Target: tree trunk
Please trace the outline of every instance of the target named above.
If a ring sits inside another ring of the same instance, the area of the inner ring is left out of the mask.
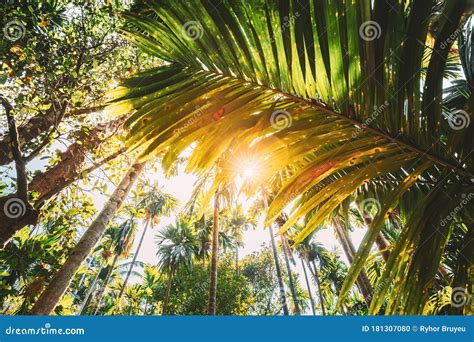
[[[172,283],[173,273],[171,269],[170,269],[168,273],[168,279],[167,286],[166,290],[163,304],[162,315],[166,315],[167,313],[168,306],[170,294]]]
[[[44,114],[38,114],[29,119],[26,123],[18,127],[19,139],[19,146],[23,151],[26,148],[35,150],[36,152],[40,152],[40,150],[36,150],[32,143],[36,139],[44,135],[58,125],[61,117],[62,111],[66,109],[54,109],[52,108]],[[0,166],[8,164],[14,160],[10,149],[10,140],[7,134],[0,141]],[[68,112],[63,116],[66,117],[77,116],[91,113],[103,109],[103,106],[97,106]]]
[[[217,277],[218,249],[219,227],[219,194],[217,190],[214,197],[213,227],[212,236],[211,263],[210,278],[209,294],[208,307],[208,315],[215,315],[216,313],[217,282]]]
[[[288,253],[289,253],[288,249],[289,247],[286,239],[286,235],[282,234],[281,237],[282,242],[283,246],[283,252],[287,270],[287,272],[289,279],[290,290],[292,295],[293,302],[295,307],[295,315],[299,315],[301,314],[298,302],[295,286],[293,276],[291,272],[291,268]]]
[[[147,220],[145,225],[138,245],[131,263],[128,270],[122,287],[120,290],[119,294],[116,299],[116,305],[118,308],[118,305],[125,289],[132,271],[136,261],[137,257],[142,246],[143,241],[150,221],[152,220],[150,219],[151,220]]]
[[[240,247],[236,246],[235,251],[235,262],[236,270],[236,274],[238,277],[240,273],[239,266],[239,253],[238,248]]]
[[[314,270],[313,274],[315,279],[318,290],[319,299],[321,307],[322,313],[324,315],[326,315],[326,311],[325,307],[324,300],[322,293],[320,281],[317,268],[314,260],[312,260],[312,262]],[[311,268],[308,260],[308,266]]]
[[[305,264],[303,259],[301,259],[301,262],[304,273],[305,280],[310,300],[311,307],[313,315],[316,315],[315,309],[315,305],[308,277]]]
[[[95,305],[93,306],[91,311],[92,315],[96,315],[98,310],[100,309],[105,292],[106,289],[111,276],[118,260],[120,254],[116,254],[112,263],[110,267],[108,268],[107,273],[104,279],[101,289],[97,295],[97,299]]]
[[[282,305],[284,315],[289,315],[289,312],[286,300],[285,291],[282,276],[280,265],[278,258],[278,255],[274,239],[272,226],[270,225],[268,228],[270,235],[271,245],[274,259],[275,263],[277,277],[280,293],[280,298]]]
[[[96,287],[100,273],[101,273],[102,267],[100,266],[98,271],[91,285],[90,286],[88,291],[82,304],[78,313],[80,314],[78,315],[83,315],[85,312],[87,308],[93,293]]]
[[[46,315],[50,314],[66,291],[78,269],[82,263],[88,256],[102,236],[109,223],[126,198],[130,190],[144,168],[144,163],[136,162],[130,169],[124,177],[102,210],[84,234],[64,264],[35,304],[30,313],[34,315]]]
[[[126,117],[121,117],[106,124],[97,126],[86,135],[80,135],[77,141],[69,146],[61,155],[58,163],[47,170],[35,176],[28,185],[29,192],[34,192],[38,194],[38,199],[34,206],[34,210],[27,210],[24,202],[20,202],[21,207],[25,208],[20,215],[9,215],[8,210],[0,210],[0,250],[10,240],[17,231],[30,224],[36,224],[39,216],[39,209],[51,198],[80,177],[88,154],[93,150],[99,147],[104,141],[103,136],[109,135],[121,127]],[[0,208],[9,207],[8,203],[20,203],[15,193],[4,197],[0,197]]]
[[[354,246],[347,231],[343,225],[342,221],[337,217],[332,220],[333,221],[336,234],[340,242],[346,256],[346,257],[351,265],[353,261],[355,256],[356,251]],[[367,306],[369,306],[374,292],[367,275],[365,269],[362,269],[358,277],[356,282],[358,287],[362,294],[366,302]]]
[[[376,244],[385,262],[387,262],[391,252],[388,248],[389,247],[389,243],[388,242],[385,238],[382,231],[377,234],[376,240]],[[368,213],[364,212],[365,213],[362,213],[365,224],[367,228],[369,230],[373,220],[372,219]]]

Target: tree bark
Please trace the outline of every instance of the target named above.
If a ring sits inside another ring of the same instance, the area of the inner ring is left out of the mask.
[[[388,242],[385,238],[382,231],[377,234],[376,240],[376,244],[385,262],[387,262],[391,252],[388,248],[389,247],[389,243]],[[365,213],[362,213],[365,224],[367,228],[368,229],[369,229],[373,221],[369,214],[364,212]]]
[[[142,246],[143,241],[149,224],[152,219],[151,217],[150,220],[147,220],[138,245],[131,263],[126,275],[122,288],[120,290],[119,294],[116,299],[116,302],[117,308],[119,303],[127,284],[132,271],[134,266],[139,252]]]
[[[118,260],[120,254],[116,254],[113,261],[111,266],[108,268],[106,276],[104,279],[101,289],[97,295],[97,299],[96,302],[91,311],[93,315],[96,315],[98,310],[100,309],[105,292],[106,289],[111,276]]]
[[[25,123],[18,127],[19,139],[19,147],[22,149],[28,148],[32,145],[32,141],[43,135],[58,125],[61,117],[62,109],[54,109],[52,108],[44,114],[38,114],[34,116]],[[0,166],[8,164],[13,161],[13,156],[10,149],[10,140],[9,136],[4,136],[0,141]],[[64,117],[69,117],[87,114],[103,109],[103,106],[94,106],[96,107],[84,108],[66,113]],[[35,152],[37,152],[41,152],[41,148]]]
[[[209,293],[208,308],[208,315],[215,315],[216,313],[217,282],[217,277],[218,249],[219,227],[219,194],[217,190],[214,197],[213,227],[212,236],[211,262],[210,279]]]
[[[305,264],[303,259],[301,259],[301,262],[304,273],[305,280],[310,300],[311,307],[313,315],[316,315],[315,308],[315,303],[313,298],[309,281],[307,273]]]
[[[0,210],[0,249],[4,247],[17,231],[28,225],[37,223],[39,216],[39,211],[42,206],[56,194],[65,188],[80,177],[89,152],[97,148],[105,141],[103,136],[108,135],[119,129],[123,124],[125,117],[121,117],[106,124],[97,126],[87,134],[79,134],[77,141],[69,146],[60,156],[60,162],[43,172],[35,176],[31,181],[28,186],[29,191],[34,192],[38,194],[38,198],[32,210],[28,210],[27,206],[24,205],[23,215],[9,215],[8,210]],[[0,198],[0,208],[8,207],[8,203],[13,203],[18,201],[16,193]]]
[[[144,168],[144,163],[137,162],[131,167],[118,186],[102,210],[84,234],[66,261],[43,293],[33,307],[30,314],[35,315],[47,315],[51,313],[69,286],[74,276],[82,263],[87,257],[101,238],[109,223],[126,198],[130,190]]]
[[[350,264],[352,264],[355,256],[356,251],[348,233],[339,217],[335,217],[333,221],[336,234],[340,242],[346,256]],[[374,292],[367,275],[365,269],[363,268],[360,273],[357,279],[356,283],[364,298],[368,307],[370,305]]]

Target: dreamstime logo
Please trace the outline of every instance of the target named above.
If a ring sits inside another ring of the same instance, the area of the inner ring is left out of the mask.
[[[270,121],[272,127],[278,130],[281,130],[290,127],[292,124],[292,117],[290,113],[288,111],[284,110],[276,110],[271,114]]]
[[[381,205],[379,201],[377,199],[373,198],[366,198],[361,202],[361,206],[364,212],[371,213],[375,211],[377,214],[380,209]]]
[[[462,110],[457,110],[448,114],[444,114],[444,115],[448,122],[448,124],[452,129],[457,130],[461,130],[468,127],[470,124],[470,117],[468,113],[466,111]]]
[[[374,105],[372,115],[364,121],[361,125],[361,127],[358,127],[354,132],[353,130],[352,137],[354,138],[357,136],[364,130],[381,114],[386,110],[389,105],[389,101],[385,101],[381,106]]]
[[[14,19],[6,24],[3,29],[4,37],[8,40],[14,42],[24,37],[26,33],[26,29],[24,25],[17,19]]]
[[[367,21],[363,23],[362,24],[359,29],[359,34],[363,40],[368,41],[372,41],[376,39],[380,38],[382,31],[380,25],[375,21]]]
[[[17,198],[11,198],[5,202],[3,209],[5,214],[8,218],[15,219],[23,216],[26,212],[26,206],[24,202],[21,199]]]
[[[450,302],[451,306],[455,308],[459,308],[465,306],[469,301],[471,296],[470,295],[466,289],[461,287],[454,287],[456,288],[452,288],[451,296],[451,300]]]
[[[182,126],[178,128],[173,131],[174,138],[177,138],[200,118],[205,111],[210,107],[211,103],[212,102],[208,101],[203,106],[197,105],[195,107],[194,114],[188,119],[186,121]]]
[[[183,29],[185,33],[190,39],[195,40],[201,38],[204,32],[203,28],[199,21],[188,21],[183,25]]]

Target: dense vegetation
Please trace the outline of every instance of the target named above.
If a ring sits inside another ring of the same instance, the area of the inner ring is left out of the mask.
[[[261,315],[472,314],[474,277],[474,174],[473,153],[474,63],[472,5],[469,0],[385,0],[381,1],[297,0],[208,1],[12,0],[1,3],[0,78],[0,178],[0,307],[3,314],[174,315]],[[266,243],[249,253],[247,247],[259,231],[265,231]],[[333,251],[319,233],[330,230],[339,247]],[[175,191],[165,191],[162,184],[167,177],[175,184]],[[183,186],[184,175],[193,175],[194,189]],[[352,239],[363,232],[363,240],[357,246]]]

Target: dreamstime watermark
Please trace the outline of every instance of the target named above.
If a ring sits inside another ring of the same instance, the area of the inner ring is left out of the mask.
[[[45,323],[44,327],[34,328],[17,328],[10,326],[5,329],[5,334],[8,335],[85,335],[85,329],[81,328],[52,328],[50,323]]]
[[[361,203],[361,207],[363,211],[364,212],[371,213],[375,211],[375,215],[380,210],[381,206],[380,202],[377,199],[373,198],[365,198]]]
[[[292,117],[290,113],[288,111],[284,110],[276,110],[271,114],[270,119],[270,123],[272,127],[278,130],[282,130],[286,128],[289,128],[292,124]]]
[[[468,127],[470,124],[470,117],[468,113],[466,111],[462,110],[456,110],[447,114],[443,113],[443,115],[446,119],[448,121],[448,125],[454,130],[461,130]]]
[[[440,45],[441,50],[443,50],[451,46],[453,42],[457,39],[459,35],[462,31],[468,19],[465,19],[465,20],[461,22],[459,26],[455,31],[451,33],[449,37],[444,40]]]
[[[296,19],[297,18],[300,16],[300,13],[296,11],[295,13],[288,17],[289,16],[285,16],[283,19],[283,22],[279,28],[279,29],[274,32],[277,33],[281,33],[285,32]],[[270,40],[272,44],[273,43],[275,42],[275,35],[273,35]]]
[[[18,198],[11,198],[6,201],[4,205],[3,210],[6,216],[11,219],[16,219],[22,217],[26,212],[26,205],[24,201]]]
[[[373,108],[374,110],[370,117],[365,120],[364,121],[361,125],[361,127],[359,127],[352,133],[352,137],[355,138],[372,123],[380,114],[384,112],[389,105],[389,101],[385,101],[382,105],[378,106],[375,105]]]
[[[173,133],[174,137],[177,138],[193,124],[204,114],[206,110],[211,104],[211,102],[206,102],[205,104],[201,106],[197,105],[195,107],[194,114],[188,119],[186,121],[183,126],[174,130]]]
[[[185,23],[182,27],[186,35],[189,39],[194,40],[200,39],[203,35],[204,34],[204,30],[200,22],[198,21],[193,20]]]
[[[371,302],[376,292],[380,290],[386,286],[387,284],[387,280],[383,280],[382,282],[377,284],[368,295],[365,299],[364,297],[365,301],[364,302],[360,302],[354,306],[354,309],[359,310],[363,309],[367,304]]]
[[[444,295],[449,296],[450,300],[450,303],[451,307],[456,308],[460,308],[465,306],[469,303],[471,299],[471,295],[469,293],[465,288],[461,287],[457,287],[451,288],[452,287],[447,287],[443,289],[442,293],[443,297]]]
[[[440,221],[440,225],[443,227],[450,221],[454,219],[457,214],[474,198],[474,193],[469,193],[468,195],[464,194],[461,195],[462,199],[458,206],[457,206],[444,218]]]
[[[26,28],[25,27],[18,19],[14,19],[14,20],[7,22],[6,24],[3,28],[3,32],[4,38],[13,42],[15,42],[21,39],[25,36],[26,32]]]
[[[362,39],[366,41],[372,41],[376,39],[380,38],[382,31],[380,25],[375,21],[364,21],[359,28],[359,34]]]

